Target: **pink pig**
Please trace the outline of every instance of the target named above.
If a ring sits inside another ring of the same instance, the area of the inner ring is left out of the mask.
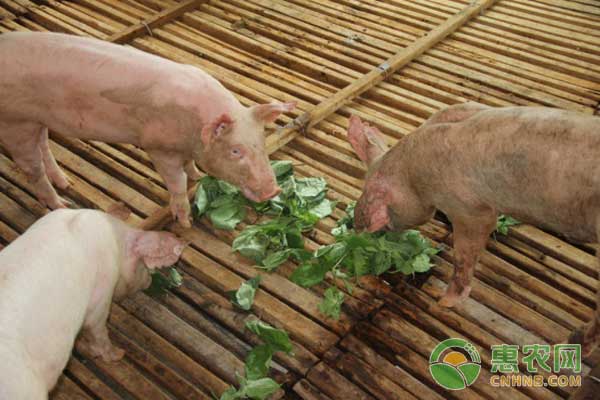
[[[172,214],[184,226],[189,227],[190,206],[187,197],[187,178],[199,179],[196,161],[207,173],[241,187],[245,196],[254,201],[264,201],[278,194],[279,190],[266,153],[264,131],[265,124],[275,121],[282,112],[291,111],[295,103],[272,103],[246,108],[215,79],[198,68],[173,62],[135,49],[93,39],[53,33],[9,33],[0,35],[0,142],[10,153],[19,167],[26,173],[39,200],[54,209],[63,207],[67,204],[57,195],[50,182],[63,189],[70,184],[54,159],[48,145],[48,128],[69,137],[113,143],[130,143],[141,147],[148,153],[170,192]]]
[[[415,132],[402,139],[389,152],[380,131],[352,117],[347,135],[358,156],[370,166],[363,193],[355,208],[356,228],[374,231],[388,227],[399,231],[423,224],[432,217],[436,209],[443,211],[453,223],[455,272],[440,305],[451,307],[469,296],[475,266],[490,234],[494,231],[498,214],[503,213],[562,234],[576,241],[599,242],[600,233],[600,118],[557,109],[529,107],[492,108],[476,103],[466,103],[447,108],[435,114]],[[583,352],[588,355],[600,342],[600,295],[599,291],[595,316],[585,328],[576,330],[570,340],[583,345]]]
[[[0,368],[0,399],[19,399],[28,400],[45,399],[68,362],[77,334],[83,327],[82,344],[95,356],[101,356],[106,362],[121,359],[125,352],[114,346],[109,339],[106,324],[112,299],[118,300],[129,294],[148,287],[151,281],[149,270],[171,265],[178,260],[186,244],[168,232],[142,231],[130,227],[122,221],[103,212],[91,210],[57,210],[40,219],[21,236],[0,252]]]

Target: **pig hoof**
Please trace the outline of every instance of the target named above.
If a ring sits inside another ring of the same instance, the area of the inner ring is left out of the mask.
[[[459,298],[456,296],[451,296],[445,295],[445,296],[441,298],[438,302],[439,305],[446,308],[450,308],[455,306],[459,302]]]
[[[124,357],[125,353],[126,352],[122,349],[117,347],[112,347],[110,350],[106,351],[101,354],[101,357],[104,362],[115,362],[120,360]]]
[[[189,218],[184,218],[186,219],[178,219],[179,224],[184,228],[188,229],[192,227],[192,226],[191,222]]]
[[[70,208],[74,204],[70,201],[60,197],[55,200],[47,203],[48,207],[54,210],[57,209],[66,208]]]
[[[54,183],[56,187],[63,190],[68,188],[72,183],[70,179],[68,177],[64,176],[52,180]]]

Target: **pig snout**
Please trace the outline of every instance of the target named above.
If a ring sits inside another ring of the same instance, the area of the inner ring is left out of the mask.
[[[273,185],[259,192],[258,193],[252,190],[247,187],[242,188],[242,191],[245,197],[255,202],[263,202],[268,200],[276,196],[281,192],[281,188],[275,183]]]
[[[357,231],[377,232],[389,226],[391,221],[386,203],[376,199],[370,199],[367,197],[361,197],[358,202],[355,209],[355,219],[354,226]]]

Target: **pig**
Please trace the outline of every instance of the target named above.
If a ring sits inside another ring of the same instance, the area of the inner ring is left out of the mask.
[[[184,227],[190,227],[190,207],[187,195],[187,178],[196,180],[200,177],[196,162],[207,173],[240,187],[244,195],[252,201],[260,202],[276,196],[280,191],[269,163],[265,147],[264,126],[276,120],[281,113],[293,110],[295,103],[272,103],[245,107],[215,79],[197,67],[178,63],[134,49],[94,39],[54,33],[15,32],[0,34],[0,142],[27,176],[38,200],[53,209],[66,207],[67,203],[58,196],[51,183],[64,190],[69,184],[68,178],[56,163],[48,145],[48,129],[56,131],[67,137],[115,143],[128,143],[141,147],[147,152],[170,192],[170,208],[174,218]]]
[[[186,244],[171,233],[134,229],[119,219],[100,211],[62,209],[51,212],[36,222],[23,234],[0,252],[0,379],[0,399],[45,400],[68,362],[78,332],[82,329],[81,344],[91,355],[100,357],[107,362],[119,360],[125,352],[111,343],[106,325],[112,298],[118,301],[127,295],[148,287],[151,282],[150,271],[173,264],[178,260]]]
[[[474,269],[490,235],[495,230],[498,214],[502,213],[561,234],[576,242],[599,242],[600,228],[600,118],[563,110],[538,107],[517,107],[495,108],[475,103],[466,103],[449,107],[435,114],[413,133],[403,138],[390,151],[379,130],[353,116],[348,129],[348,138],[357,155],[369,166],[362,194],[355,208],[356,228],[373,232],[382,229],[402,230],[421,225],[431,219],[436,209],[446,214],[453,226],[455,271],[445,294],[440,300],[441,306],[452,307],[469,296]],[[582,344],[583,354],[590,354],[600,341],[600,293],[595,314],[589,323],[573,332],[569,341]]]

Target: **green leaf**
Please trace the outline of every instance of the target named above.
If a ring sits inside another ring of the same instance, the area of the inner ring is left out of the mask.
[[[352,251],[351,256],[347,259],[351,260],[351,266],[352,264],[351,271],[355,277],[360,277],[369,274],[370,272],[369,260],[366,256],[366,251],[361,247],[357,247]]]
[[[245,376],[247,380],[256,380],[267,376],[272,359],[273,351],[270,345],[264,344],[253,348],[248,354],[245,361]]]
[[[332,213],[335,206],[335,202],[333,202],[327,199],[323,199],[322,201],[315,206],[310,209],[309,212],[317,217],[321,219],[326,217],[330,215]]]
[[[430,259],[428,255],[423,253],[418,255],[414,258],[412,263],[413,269],[416,272],[424,272],[428,271],[431,267]]]
[[[224,194],[229,195],[237,194],[241,191],[237,187],[227,182],[220,180],[219,179],[218,183],[219,188]]]
[[[301,265],[294,270],[289,279],[293,282],[303,287],[310,287],[316,285],[324,280],[325,276],[329,269],[325,263],[316,262],[312,263],[308,262]]]
[[[152,273],[151,278],[152,278],[151,285],[143,291],[150,296],[154,297],[158,297],[166,294],[169,289],[176,288],[181,286],[183,278],[175,268],[171,267],[168,272],[167,276],[166,276],[159,272]]]
[[[271,161],[271,166],[278,182],[283,179],[284,179],[293,173],[293,165],[291,161],[285,160],[278,160],[274,161]]]
[[[220,400],[234,400],[241,399],[244,397],[243,393],[236,389],[235,387],[231,386],[226,391],[221,394]]]
[[[280,386],[277,382],[270,378],[263,378],[255,380],[249,380],[246,384],[244,388],[244,394],[251,399],[256,400],[264,400],[272,394],[276,392],[280,387]]]
[[[182,285],[183,281],[181,274],[173,267],[169,269],[169,279],[171,282],[172,287],[178,287]]]
[[[387,252],[380,251],[375,254],[373,266],[373,273],[376,275],[380,275],[386,272],[390,269],[392,265],[392,261],[391,254]]]
[[[509,216],[505,215],[500,215],[498,218],[496,227],[496,231],[500,233],[500,234],[507,235],[510,226],[519,225],[520,223],[521,222]]]
[[[202,184],[199,184],[197,188],[196,194],[195,197],[195,203],[196,215],[198,216],[202,216],[206,211],[208,207],[208,196],[204,187]]]
[[[289,257],[292,253],[292,249],[284,249],[286,250],[277,251],[270,254],[262,260],[262,265],[264,269],[270,272],[276,269],[280,265],[286,261],[287,261]]]
[[[309,177],[307,178],[302,178],[296,179],[296,188],[295,193],[300,197],[315,198],[322,194],[326,189],[327,183],[323,178]]]
[[[260,230],[254,230],[247,228],[235,238],[232,244],[232,249],[239,252],[245,257],[250,258],[259,264],[266,255],[266,251],[270,243],[269,238],[260,232]]]
[[[208,215],[215,227],[219,229],[229,230],[233,230],[237,225],[240,222],[245,218],[246,214],[245,208],[237,202],[230,201],[230,202],[220,205],[218,208],[208,211]]]
[[[330,287],[325,291],[323,300],[318,307],[321,312],[328,317],[338,320],[340,318],[341,308],[345,297],[344,293],[340,291],[337,287]]]
[[[247,321],[245,325],[247,329],[256,334],[264,342],[268,345],[275,351],[282,351],[289,354],[292,350],[292,345],[287,333],[283,330],[275,328],[268,324],[257,319]]]
[[[254,299],[256,291],[258,288],[261,280],[261,276],[257,275],[256,277],[252,278],[245,282],[241,284],[237,291],[231,291],[231,299],[232,303],[242,309],[247,311],[251,309]]]

